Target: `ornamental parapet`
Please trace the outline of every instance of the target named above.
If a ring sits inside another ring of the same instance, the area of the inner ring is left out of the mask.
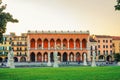
[[[89,34],[91,32],[87,31],[36,31],[38,30],[34,31],[29,30],[28,33],[29,34],[44,34],[42,33],[47,34]]]

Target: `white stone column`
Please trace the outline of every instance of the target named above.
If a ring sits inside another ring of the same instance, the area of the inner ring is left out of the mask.
[[[80,42],[80,48],[82,51],[82,42]]]
[[[68,42],[68,51],[69,49],[69,40]]]
[[[37,62],[37,54],[35,54],[35,62]]]
[[[44,47],[44,41],[42,41],[42,50]]]
[[[35,49],[37,49],[37,41],[35,41]]]
[[[56,51],[56,40],[55,42],[55,47],[54,47]]]
[[[74,61],[76,62],[76,55],[72,56],[74,57]]]
[[[42,54],[42,63],[44,60],[44,56],[43,55],[45,54]]]
[[[61,54],[61,62],[63,62],[63,56]]]
[[[48,41],[48,50],[50,50],[50,41]]]
[[[74,48],[76,51],[76,42],[74,40]]]
[[[61,48],[63,51],[63,42],[61,40]]]
[[[69,53],[68,55],[67,59],[68,57],[67,61],[69,62],[70,61],[69,58]]]

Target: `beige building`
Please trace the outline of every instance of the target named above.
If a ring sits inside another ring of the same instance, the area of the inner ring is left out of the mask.
[[[10,35],[3,35],[3,43],[0,43],[0,62],[4,62],[5,61],[6,63],[7,59],[7,55],[11,49],[11,41],[12,39]]]
[[[112,37],[113,39],[113,53],[120,53],[120,36],[114,36]]]
[[[97,49],[98,61],[113,61],[114,59],[113,53],[112,50],[112,37],[111,36],[101,35],[95,35],[95,39],[97,42]]]
[[[10,33],[10,34],[12,37],[12,46],[14,53],[14,61],[17,62],[26,62],[27,58],[27,34],[25,33],[23,33],[19,36],[15,35],[15,33]]]

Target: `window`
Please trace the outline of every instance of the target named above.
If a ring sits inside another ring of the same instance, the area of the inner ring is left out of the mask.
[[[108,40],[106,40],[106,43],[108,43]]]
[[[104,56],[105,54],[105,49],[103,52]]]
[[[108,45],[106,45],[106,48],[108,48]]]
[[[95,46],[95,50],[97,50],[97,46]]]
[[[98,55],[100,55],[100,49],[98,52]]]
[[[105,41],[106,40],[103,40],[103,44]]]
[[[22,55],[20,51],[20,57]]]
[[[19,56],[19,53],[17,51],[17,56]]]
[[[100,48],[100,45],[98,45],[98,48]]]
[[[105,45],[103,45],[103,48],[105,48]]]
[[[92,47],[91,45],[91,49],[92,51]]]
[[[112,48],[112,45],[110,45],[110,48]]]
[[[98,40],[98,43],[100,43],[100,40]]]
[[[106,50],[106,55],[108,55],[108,50]]]
[[[112,43],[112,40],[110,40],[110,43]]]
[[[110,50],[110,55],[112,55],[112,50]]]
[[[92,55],[92,50],[91,52],[91,57]]]

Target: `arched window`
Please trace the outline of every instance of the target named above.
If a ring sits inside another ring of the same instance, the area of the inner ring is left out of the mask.
[[[30,43],[30,47],[33,48],[35,48],[35,39],[31,39]]]

